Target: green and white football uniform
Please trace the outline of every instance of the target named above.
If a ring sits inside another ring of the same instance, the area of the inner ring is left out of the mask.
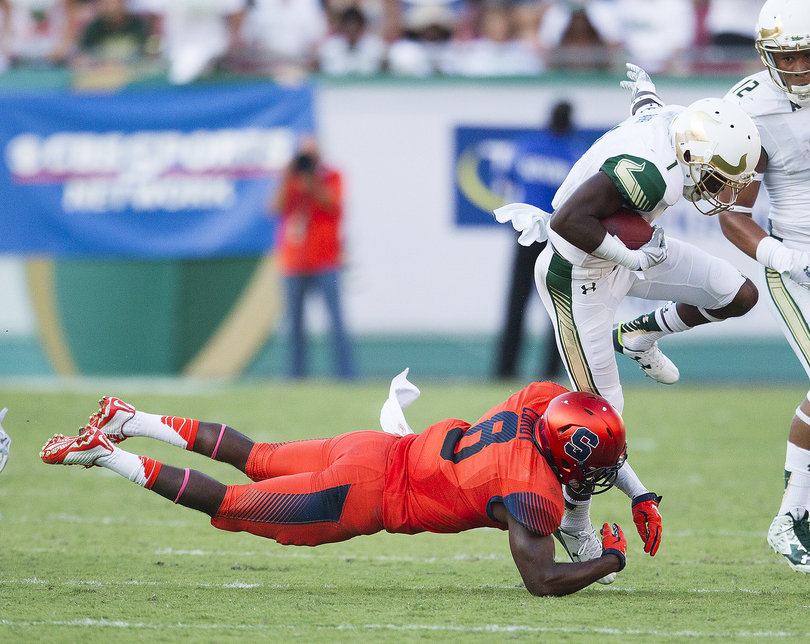
[[[730,90],[725,98],[738,104],[751,118],[757,126],[768,162],[762,179],[770,200],[769,221],[771,234],[793,250],[810,251],[810,106],[802,107],[787,94],[775,86],[766,70],[747,77]],[[806,372],[810,378],[810,291],[800,286],[788,276],[761,265],[769,295],[766,301]]]
[[[549,227],[549,244],[540,256],[535,268],[535,284],[554,325],[559,349],[574,389],[594,392],[606,398],[621,412],[624,403],[612,338],[615,313],[621,300],[627,295],[648,299],[681,302],[709,310],[723,307],[733,301],[745,278],[729,263],[679,240],[668,238],[668,257],[663,262],[645,271],[631,271],[610,261],[598,258],[578,248]],[[678,164],[669,134],[669,124],[684,108],[677,106],[667,106],[643,111],[623,122],[600,138],[576,164],[556,195],[552,205],[556,211],[583,182],[600,171],[608,175],[624,197],[626,206],[638,211],[651,223],[681,198],[683,191],[683,173]]]

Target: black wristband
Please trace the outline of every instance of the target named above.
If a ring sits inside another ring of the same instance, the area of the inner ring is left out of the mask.
[[[602,556],[609,554],[614,555],[619,558],[620,563],[620,567],[618,571],[619,573],[625,568],[626,564],[626,555],[619,550],[615,548],[606,548],[608,549],[603,549]]]
[[[633,498],[631,507],[634,507],[638,504],[651,500],[658,504],[661,502],[662,497],[657,495],[653,492],[649,492]]]

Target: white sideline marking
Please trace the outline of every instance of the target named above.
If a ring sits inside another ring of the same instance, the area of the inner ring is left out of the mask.
[[[733,638],[765,638],[810,637],[810,633],[803,633],[779,631],[730,631],[722,632],[683,630],[677,631],[574,627],[549,627],[514,625],[461,626],[421,624],[343,624],[336,626],[304,626],[277,624],[245,624],[241,625],[180,623],[167,624],[86,619],[64,620],[17,621],[1,619],[0,626],[23,627],[52,626],[151,629],[226,630],[265,631],[278,630],[307,632],[312,631],[419,631],[477,633],[500,633],[505,632],[598,634],[706,638],[714,637]]]
[[[272,589],[313,588],[338,588],[336,584],[314,585],[303,583],[295,584],[285,583],[250,583],[237,581],[222,583],[202,582],[186,583],[171,581],[148,581],[132,580],[122,581],[112,580],[108,581],[90,580],[68,580],[57,584],[63,586],[115,586],[138,585],[180,587],[193,587],[239,589],[265,588]],[[525,590],[522,585],[512,584],[506,585],[484,584],[477,585],[447,584],[402,587],[403,590],[445,590],[453,587],[462,590],[496,589],[501,590]],[[727,589],[702,589],[694,588],[680,592],[703,594],[709,593],[728,594],[742,593],[747,594],[771,594],[773,591],[743,588]],[[627,593],[642,592],[648,592],[648,589],[640,590],[632,587],[610,586],[600,586],[592,585],[589,590],[600,592],[623,592]],[[34,577],[20,580],[0,580],[0,585],[32,584],[45,585],[52,582]]]

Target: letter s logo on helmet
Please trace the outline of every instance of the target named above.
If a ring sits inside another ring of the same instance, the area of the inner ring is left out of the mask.
[[[535,441],[560,482],[571,487],[580,494],[593,494],[606,491],[614,484],[618,471],[626,459],[626,441],[624,421],[606,399],[591,393],[583,392],[568,392],[553,399],[535,424]]]
[[[591,456],[593,449],[599,445],[599,439],[596,434],[585,427],[579,427],[573,434],[564,447],[565,453],[577,462],[584,462]]]

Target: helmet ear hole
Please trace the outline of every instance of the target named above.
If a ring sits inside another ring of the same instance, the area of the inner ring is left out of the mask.
[[[687,163],[691,162],[691,153],[688,149],[683,152],[683,157],[685,162]]]

